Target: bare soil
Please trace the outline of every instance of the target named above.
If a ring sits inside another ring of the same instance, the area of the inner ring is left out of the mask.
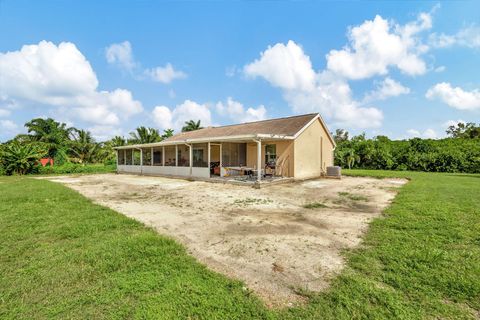
[[[159,233],[173,237],[185,245],[190,253],[213,270],[244,281],[249,288],[255,292],[270,306],[291,306],[305,301],[302,291],[321,291],[328,287],[330,280],[343,269],[344,261],[341,250],[358,246],[369,222],[380,214],[394,197],[397,191],[407,180],[397,179],[382,179],[345,177],[340,180],[321,179],[270,186],[260,189],[235,185],[131,175],[102,174],[94,175],[47,177],[52,181],[63,183],[99,204],[104,205],[155,228]]]

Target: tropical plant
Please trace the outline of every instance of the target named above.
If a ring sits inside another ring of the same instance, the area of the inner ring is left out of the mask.
[[[172,129],[165,129],[164,132],[161,137],[162,137],[163,140],[168,138],[172,136],[173,136],[174,132],[174,130]]]
[[[157,129],[142,126],[138,127],[137,127],[135,131],[131,132],[130,131],[130,136],[129,143],[137,144],[141,144],[157,142],[161,141],[162,139]]]
[[[72,133],[71,152],[73,157],[72,158],[73,161],[84,165],[88,163],[92,163],[95,162],[97,156],[100,148],[99,144],[95,142],[89,131],[75,129]]]
[[[35,143],[23,144],[14,141],[3,146],[0,152],[0,160],[4,169],[7,174],[10,174],[14,173],[22,175],[31,172],[40,159],[47,154],[46,150],[42,149],[40,145]]]
[[[199,119],[196,123],[194,120],[188,120],[190,121],[186,121],[184,126],[182,128],[182,132],[186,132],[198,130],[204,128],[202,127],[201,126],[201,122]]]
[[[356,154],[354,149],[347,149],[345,153],[346,161],[347,164],[349,169],[350,169],[355,165],[355,161],[360,161],[360,157]]]
[[[69,135],[73,128],[68,128],[66,124],[57,122],[51,118],[44,119],[42,118],[36,118],[24,124],[28,131],[28,135],[22,137],[32,141],[43,142],[47,147],[47,153],[48,157],[54,158],[58,156],[64,158],[68,150],[67,142],[69,139]]]
[[[112,147],[117,147],[126,145],[127,143],[125,138],[120,136],[116,136],[107,142],[105,143]]]

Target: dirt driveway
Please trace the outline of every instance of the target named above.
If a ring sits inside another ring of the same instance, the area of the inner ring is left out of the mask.
[[[272,186],[260,189],[242,186],[154,177],[127,175],[103,174],[96,175],[49,177],[50,180],[62,183],[100,204],[104,205],[155,228],[159,233],[171,236],[184,244],[192,255],[215,271],[242,280],[270,306],[288,306],[304,301],[296,289],[319,291],[327,287],[330,279],[342,269],[344,261],[340,253],[342,249],[355,247],[360,243],[362,234],[366,229],[370,220],[380,214],[393,198],[397,190],[407,180],[345,177],[341,180],[320,179]]]

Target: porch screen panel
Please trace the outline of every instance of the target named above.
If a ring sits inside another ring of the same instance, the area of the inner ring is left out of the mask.
[[[143,149],[143,165],[151,165],[151,149],[149,148],[147,149]]]
[[[178,145],[178,166],[183,167],[189,167],[190,165],[190,151],[188,146],[186,145]]]
[[[125,163],[125,157],[124,150],[117,150],[118,158],[118,165],[124,165]]]
[[[162,166],[162,148],[154,148],[153,153],[153,165],[156,166]]]
[[[208,158],[208,146],[207,142],[202,144],[194,144],[192,145],[193,151],[192,150],[193,156],[193,167],[208,167],[208,162],[207,164]]]
[[[138,150],[133,150],[133,165],[140,165],[140,151]]]
[[[176,166],[176,159],[175,150],[175,146],[166,146],[165,149],[165,166]]]
[[[126,165],[132,165],[132,151],[131,149],[127,149],[126,152]]]
[[[246,143],[222,143],[222,166],[227,167],[231,167],[246,166]]]

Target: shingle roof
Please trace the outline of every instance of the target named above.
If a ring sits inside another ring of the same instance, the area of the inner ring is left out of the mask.
[[[314,118],[319,114],[314,112],[313,114],[308,114],[260,121],[216,127],[209,127],[198,130],[187,132],[183,132],[175,135],[163,141],[168,142],[183,141],[189,139],[200,139],[246,135],[263,134],[285,136],[293,136],[309,123]]]

